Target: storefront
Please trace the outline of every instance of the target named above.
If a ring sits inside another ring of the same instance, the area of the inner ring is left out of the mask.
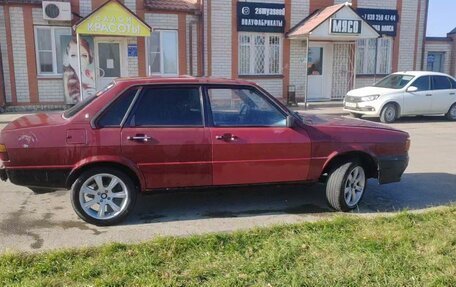
[[[0,99],[9,110],[29,109],[33,110],[59,108],[80,99],[80,90],[88,94],[99,89],[114,78],[120,76],[167,76],[184,75],[240,78],[256,82],[285,103],[292,94],[300,101],[308,100],[313,101],[341,100],[349,89],[369,85],[381,77],[394,71],[426,69],[424,46],[427,6],[427,0],[386,0],[381,2],[366,0],[352,0],[350,4],[337,0],[264,0],[247,1],[229,0],[122,0],[109,2],[102,0],[70,0],[52,1],[30,0],[0,0],[0,50],[1,56]],[[117,4],[117,13],[127,13],[114,19],[96,16],[101,8]],[[77,52],[75,25],[80,29],[80,52]],[[78,72],[79,62],[76,55],[80,55],[81,73]],[[92,24],[82,29],[81,23]],[[58,7],[58,12],[49,5]],[[146,30],[152,26],[152,33]]]

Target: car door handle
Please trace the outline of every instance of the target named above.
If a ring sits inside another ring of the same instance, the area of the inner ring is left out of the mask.
[[[432,94],[426,94],[426,96],[432,96]]]
[[[151,138],[150,136],[144,135],[138,135],[140,134],[133,136],[128,136],[127,139],[131,141],[148,142]]]
[[[455,93],[453,92],[451,93],[449,94],[451,95],[455,95]]]
[[[215,139],[216,138],[218,140],[222,140],[227,142],[232,141],[234,141],[239,138],[238,137],[230,133],[226,133],[222,135],[216,135]]]

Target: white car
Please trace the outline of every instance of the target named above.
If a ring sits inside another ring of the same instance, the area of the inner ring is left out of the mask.
[[[348,92],[344,100],[344,110],[350,112],[352,116],[359,118],[364,115],[371,117],[379,117],[382,122],[390,123],[403,116],[424,115],[433,115],[444,114],[450,120],[456,120],[456,80],[452,77],[446,74],[434,72],[418,71],[407,71],[394,73],[387,76],[372,86],[352,90]]]

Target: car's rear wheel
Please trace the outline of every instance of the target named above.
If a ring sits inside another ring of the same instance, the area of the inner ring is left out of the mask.
[[[73,208],[80,218],[89,223],[102,226],[112,225],[117,223],[124,219],[133,208],[136,198],[136,188],[131,178],[124,173],[116,169],[105,167],[100,168],[94,168],[86,171],[81,174],[73,185],[71,196]]]
[[[452,121],[456,121],[456,103],[452,105],[446,115],[447,119]]]
[[[382,110],[380,116],[380,121],[384,123],[391,123],[395,121],[397,119],[398,113],[396,105],[392,103],[388,103],[390,104],[385,105]]]
[[[350,116],[354,118],[358,118],[358,119],[362,117],[362,114],[354,113],[350,113]]]
[[[362,165],[355,161],[350,161],[337,166],[329,175],[326,188],[326,195],[328,202],[332,208],[341,211],[348,211],[355,208],[363,197],[366,186],[367,180],[365,171]]]

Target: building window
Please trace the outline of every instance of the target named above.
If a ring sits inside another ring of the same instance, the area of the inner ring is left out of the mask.
[[[38,74],[43,75],[61,75],[63,72],[63,55],[64,51],[62,50],[61,41],[61,36],[66,36],[71,35],[71,28],[67,27],[35,26],[35,40],[37,64]]]
[[[178,35],[177,31],[173,30],[154,30],[151,35],[149,39],[149,74],[172,75],[178,75]]]
[[[444,59],[445,53],[443,52],[428,52],[427,61],[427,70],[430,71],[440,72],[444,72]]]
[[[281,73],[281,62],[282,40],[282,36],[278,34],[252,33],[239,33],[239,75],[276,75]]]
[[[388,37],[376,39],[364,39],[358,40],[357,45],[357,59],[356,68],[357,74],[365,74],[369,75],[374,74],[387,74],[391,73],[392,47],[392,38]],[[377,52],[377,60],[375,56]]]

